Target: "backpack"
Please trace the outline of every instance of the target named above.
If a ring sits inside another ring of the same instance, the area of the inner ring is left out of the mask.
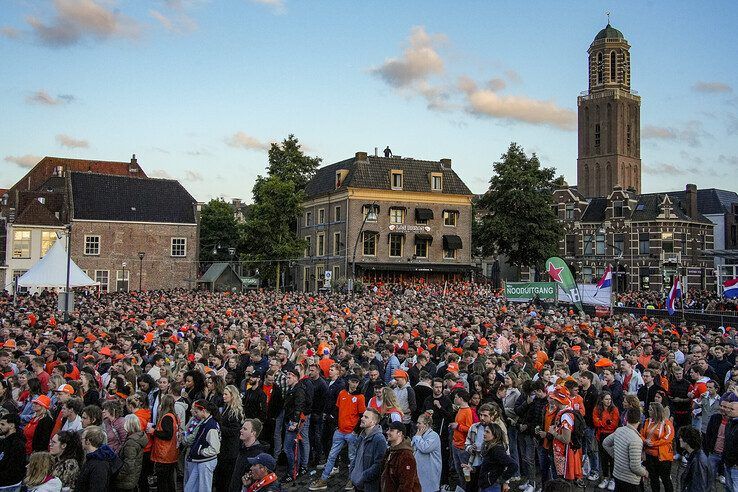
[[[584,436],[585,424],[584,418],[581,413],[572,409],[568,409],[563,411],[560,415],[568,413],[572,415],[574,422],[574,426],[571,432],[571,436],[570,447],[575,450],[582,449],[585,438]]]

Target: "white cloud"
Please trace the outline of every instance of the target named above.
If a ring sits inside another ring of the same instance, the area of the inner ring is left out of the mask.
[[[21,33],[18,29],[10,26],[4,26],[0,28],[0,37],[4,37],[10,39],[16,39],[20,37]]]
[[[5,156],[4,161],[12,163],[23,168],[30,168],[34,167],[37,163],[41,161],[42,157],[29,154],[21,156]]]
[[[241,131],[240,131],[225,139],[226,144],[232,147],[254,150],[268,150],[270,147],[270,143],[263,142]]]
[[[712,136],[703,129],[703,125],[700,121],[692,120],[680,126],[676,126],[664,127],[652,125],[644,125],[641,131],[641,138],[645,140],[670,140],[683,142],[692,147],[700,147],[702,138]]]
[[[441,75],[444,71],[444,62],[436,49],[438,44],[446,39],[444,35],[429,35],[422,26],[417,26],[412,29],[407,46],[400,57],[387,59],[381,66],[371,69],[371,73],[380,77],[389,85],[395,88],[403,88],[408,87],[417,82],[426,80],[430,75]]]
[[[51,106],[60,105],[66,103],[70,103],[74,101],[75,97],[71,95],[60,95],[56,97],[51,96],[47,91],[39,90],[27,96],[26,101],[30,104],[35,104]]]
[[[93,38],[99,40],[104,40],[115,37],[133,39],[137,38],[141,32],[139,24],[110,6],[110,2],[104,3],[98,0],[53,0],[55,15],[51,21],[45,22],[34,16],[27,17],[27,21],[36,36],[42,44],[53,47],[62,47],[74,44],[86,38]]]
[[[69,148],[89,148],[89,142],[85,140],[77,139],[64,134],[58,134],[56,137],[57,142],[62,146]]]
[[[185,34],[195,31],[198,27],[196,22],[188,15],[183,10],[179,9],[174,10],[170,13],[166,14],[160,11],[151,9],[148,14],[156,20],[168,31],[179,34]]]
[[[203,181],[204,179],[202,175],[199,172],[191,170],[186,170],[184,180],[188,181],[195,182]]]
[[[149,172],[147,174],[149,177],[154,178],[174,179],[172,175],[171,175],[166,171],[162,169],[157,169]]]
[[[699,81],[692,86],[693,91],[703,93],[731,93],[733,90],[731,86],[725,83],[719,82],[715,82]]]

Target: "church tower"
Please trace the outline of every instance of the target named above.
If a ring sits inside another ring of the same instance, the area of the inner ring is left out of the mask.
[[[588,69],[589,89],[578,97],[578,145],[577,178],[578,190],[586,197],[607,196],[617,184],[625,189],[632,188],[639,194],[641,190],[640,128],[640,97],[630,87],[631,77],[630,46],[620,31],[612,27],[609,23],[596,35],[588,50]]]

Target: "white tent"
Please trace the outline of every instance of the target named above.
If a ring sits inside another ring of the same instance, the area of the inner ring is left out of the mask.
[[[65,240],[61,239],[57,239],[45,256],[38,261],[34,266],[18,279],[17,283],[19,287],[26,287],[51,288],[64,289],[66,285],[67,271],[67,254],[65,246]],[[70,260],[69,269],[69,287],[77,287],[100,285],[82,271],[74,262]]]

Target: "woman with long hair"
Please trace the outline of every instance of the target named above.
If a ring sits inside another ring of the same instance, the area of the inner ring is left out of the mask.
[[[135,491],[142,473],[144,449],[149,441],[146,436],[142,431],[139,418],[133,414],[129,414],[124,419],[124,428],[126,432],[126,439],[118,453],[123,463],[122,467],[115,477],[112,483],[113,487],[116,492]]]
[[[180,423],[175,411],[175,401],[173,396],[167,393],[161,397],[157,414],[157,421],[154,427],[149,426],[147,432],[152,440],[151,458],[157,478],[157,491],[162,492],[175,492],[175,472],[179,456],[177,441]]]
[[[658,390],[654,396],[654,402],[660,403],[664,409],[664,414],[666,419],[670,419],[671,415],[669,403],[669,398],[667,394],[664,390]]]
[[[205,380],[203,373],[195,370],[187,370],[184,375],[183,390],[186,394],[187,398],[191,403],[204,398]]]
[[[16,402],[13,397],[13,388],[11,380],[6,378],[2,378],[4,379],[0,379],[0,408],[4,409],[9,413],[18,413],[18,406]]]
[[[597,487],[601,489],[609,488],[610,490],[614,490],[615,482],[612,474],[614,466],[614,460],[607,451],[603,447],[602,443],[605,438],[616,430],[619,425],[620,416],[618,408],[614,404],[612,396],[609,392],[605,391],[600,395],[598,402],[593,411],[593,421],[598,444],[602,475],[602,481]]]
[[[137,392],[127,399],[127,405],[129,412],[135,415],[139,420],[141,429],[147,429],[151,421],[151,412],[149,408],[147,395],[141,392]],[[147,437],[147,443],[144,449],[142,471],[139,479],[139,483],[138,487],[140,492],[148,492],[149,488],[149,484],[148,479],[153,469],[153,465],[150,459],[152,444]]]
[[[23,482],[24,485],[29,492],[61,492],[62,488],[62,481],[53,475],[53,471],[54,457],[48,452],[39,451],[34,453],[30,456],[26,471],[26,476]]]
[[[235,386],[231,385],[225,387],[223,394],[224,408],[220,418],[221,442],[220,452],[218,456],[218,462],[214,474],[214,482],[216,490],[227,490],[230,479],[230,474],[235,464],[238,453],[240,441],[239,436],[241,427],[245,419],[240,393]]]
[[[41,382],[37,378],[33,377],[28,380],[28,396],[25,402],[21,408],[20,415],[22,423],[24,424],[33,418],[33,401],[42,394]]]
[[[670,474],[674,457],[673,446],[675,435],[673,423],[665,415],[664,408],[660,403],[652,402],[649,406],[649,417],[644,423],[641,429],[641,436],[644,442],[644,449],[646,457],[645,466],[649,474],[649,481],[652,492],[660,492],[660,481],[665,492],[673,492],[673,485]]]
[[[517,474],[519,468],[517,464],[509,455],[506,450],[503,439],[507,435],[496,423],[492,423],[485,426],[484,431],[484,445],[482,453],[483,460],[480,469],[478,481],[478,488],[480,492],[500,492],[504,483]],[[463,465],[465,469],[470,465]]]
[[[84,407],[81,416],[82,425],[83,429],[90,426],[98,426],[102,427],[103,424],[102,411],[101,407],[96,405],[89,405]]]
[[[51,401],[46,395],[41,395],[33,400],[33,416],[23,429],[23,433],[26,439],[26,454],[29,455],[36,451],[44,451],[48,450],[50,440],[54,422],[49,412]]]
[[[223,378],[213,372],[206,378],[205,395],[205,399],[213,404],[217,409],[223,409],[223,394],[225,386],[225,383]]]
[[[85,405],[100,405],[100,393],[98,388],[98,384],[93,374],[92,374],[84,370],[80,372],[81,390],[83,401]]]
[[[380,410],[380,414],[382,415],[382,419],[388,423],[391,422],[402,422],[403,413],[399,407],[399,403],[393,389],[387,386],[382,388],[382,404]]]
[[[85,456],[79,432],[69,431],[62,431],[51,438],[49,450],[54,458],[53,475],[61,480],[63,488],[64,487],[74,491]]]
[[[107,438],[107,444],[114,452],[118,453],[126,438],[127,434],[124,427],[124,413],[122,404],[116,400],[104,401],[102,408],[102,427],[106,434]]]

